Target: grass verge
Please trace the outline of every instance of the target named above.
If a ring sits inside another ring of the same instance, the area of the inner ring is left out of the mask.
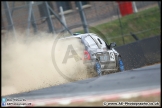
[[[161,34],[160,11],[158,6],[155,6],[148,9],[143,10],[137,13],[131,14],[120,18],[113,21],[102,24],[100,24],[92,28],[91,27],[89,29],[90,32],[98,34],[100,36],[106,41],[109,43],[112,42],[116,42],[118,46],[129,43],[136,41],[134,40],[136,39],[132,37],[130,33],[131,32],[137,36],[139,38],[137,39],[142,39],[153,36]],[[83,29],[82,31],[77,31],[80,33],[84,33]],[[93,28],[97,29],[97,31],[93,29]],[[101,34],[102,33],[103,35],[102,37]],[[101,33],[98,32],[99,31],[101,32]]]

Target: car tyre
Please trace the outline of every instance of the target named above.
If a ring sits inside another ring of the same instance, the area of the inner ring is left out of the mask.
[[[123,62],[121,56],[119,56],[117,61],[118,65],[118,72],[121,72],[125,71]]]

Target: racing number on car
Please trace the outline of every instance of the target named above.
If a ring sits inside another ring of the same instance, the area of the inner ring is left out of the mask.
[[[113,52],[109,52],[110,57],[110,61],[115,61],[115,56]]]

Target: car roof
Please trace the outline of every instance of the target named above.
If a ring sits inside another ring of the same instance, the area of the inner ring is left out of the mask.
[[[60,38],[62,41],[62,39],[75,38],[82,38],[80,37],[90,35],[93,36],[93,35],[98,36],[96,34],[92,33],[85,33],[83,34],[73,35],[68,37]]]

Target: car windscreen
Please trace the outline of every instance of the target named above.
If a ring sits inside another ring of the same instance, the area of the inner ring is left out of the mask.
[[[87,42],[90,48],[98,48],[97,44],[95,43],[93,39],[89,36],[85,37],[85,39]]]

